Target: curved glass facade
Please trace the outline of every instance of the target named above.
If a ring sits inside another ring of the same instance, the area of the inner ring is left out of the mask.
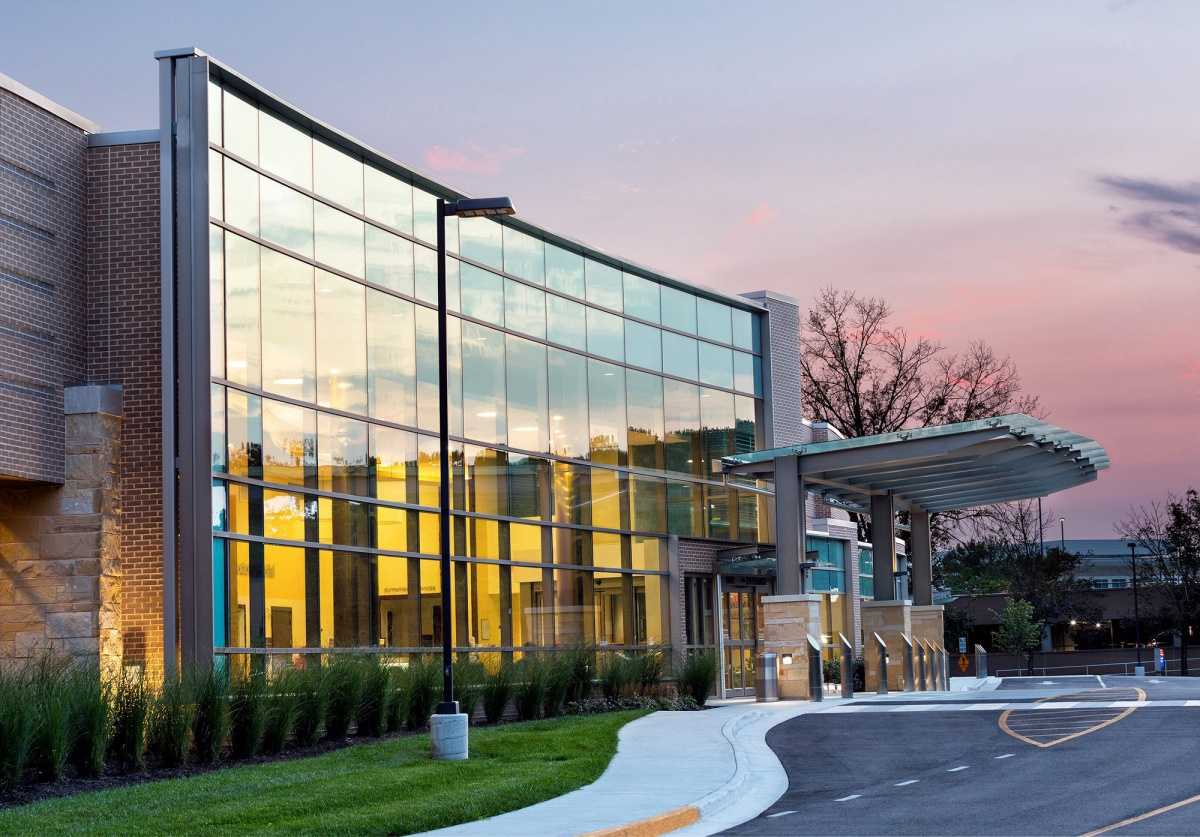
[[[436,195],[214,82],[209,89],[210,134],[212,455],[216,647],[285,648],[376,645],[413,649],[441,643],[438,555],[438,413]],[[761,351],[757,313],[675,287],[495,220],[450,218],[447,223],[453,466],[454,643],[458,648],[542,649],[586,640],[620,647],[669,643],[666,535],[745,541],[761,540],[759,498],[710,480],[714,460],[760,447]]]

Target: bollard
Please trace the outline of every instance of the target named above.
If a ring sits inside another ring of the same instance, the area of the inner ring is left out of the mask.
[[[928,643],[933,664],[930,669],[932,684],[932,691],[942,691],[944,687],[942,681],[942,659],[940,647],[934,643]]]
[[[915,650],[917,666],[916,679],[916,690],[922,692],[927,691],[926,658],[926,652],[922,642],[918,641],[915,645]]]
[[[947,653],[944,647],[939,645],[937,648],[939,691],[948,691],[949,688],[947,672]]]
[[[907,693],[915,691],[914,650],[911,640],[908,636],[901,634],[901,638],[903,643],[903,661],[904,689]]]
[[[933,645],[927,641],[924,641],[926,652],[926,676],[927,678],[926,691],[937,691],[937,686],[935,650]]]
[[[976,677],[979,679],[985,679],[988,677],[987,656],[986,650],[980,645],[975,644],[976,670]]]
[[[844,699],[854,698],[853,670],[854,648],[843,634],[839,633],[841,652],[841,692]]]
[[[878,655],[878,671],[877,688],[876,692],[879,696],[888,694],[888,654],[886,645],[878,633],[873,633]]]
[[[822,664],[822,647],[820,641],[815,639],[812,635],[807,634],[808,648],[810,699],[818,702],[823,701],[823,692],[824,686]]]

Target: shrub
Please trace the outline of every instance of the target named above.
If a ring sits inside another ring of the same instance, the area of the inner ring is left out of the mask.
[[[260,750],[265,731],[268,693],[265,673],[249,670],[237,674],[233,680],[229,705],[231,753],[234,758],[251,758]]]
[[[30,686],[31,679],[28,666],[6,671],[0,670],[0,788],[11,788],[20,782],[24,774],[35,739],[37,717],[34,705],[34,695]]]
[[[229,677],[219,660],[193,674],[193,695],[195,703],[192,731],[198,760],[202,763],[209,763],[217,760],[224,745],[230,726],[230,688]]]
[[[327,703],[327,690],[325,679],[327,670],[315,656],[310,656],[306,661],[306,667],[294,678],[295,690],[298,700],[297,715],[294,727],[296,742],[299,746],[314,746],[318,741],[325,722]]]
[[[339,656],[330,667],[326,676],[328,696],[325,723],[327,737],[332,740],[341,740],[347,737],[350,726],[354,723],[363,691],[363,674],[361,662],[356,657],[345,654]]]
[[[195,711],[187,681],[172,677],[165,680],[161,689],[152,706],[149,728],[149,749],[160,756],[163,766],[169,768],[186,763],[190,749],[190,733]]]
[[[296,725],[299,709],[300,696],[298,686],[300,672],[295,669],[287,669],[275,677],[268,690],[264,702],[265,706],[263,734],[261,750],[269,754],[277,754],[282,752]]]
[[[865,662],[863,658],[854,658],[852,666],[853,682],[853,686],[856,692],[860,692],[865,691]]]
[[[35,702],[34,735],[29,756],[30,765],[42,778],[53,781],[61,778],[70,750],[73,736],[68,689],[69,661],[47,654],[39,658],[32,668],[32,688]]]
[[[630,684],[635,694],[644,695],[652,695],[656,694],[663,679],[665,671],[663,654],[657,650],[648,650],[633,657],[628,661]]]
[[[715,692],[716,681],[719,671],[719,664],[715,650],[691,653],[679,664],[676,676],[677,691],[682,695],[690,696],[699,706],[703,706],[707,697]]]
[[[536,720],[542,712],[548,690],[549,664],[537,654],[525,654],[516,668],[513,698],[518,717],[522,720]]]
[[[432,655],[418,655],[410,656],[407,674],[409,689],[409,703],[407,717],[409,729],[419,729],[429,724],[429,719],[441,698],[442,690],[442,678],[440,657],[435,659]]]
[[[123,772],[142,772],[145,768],[145,756],[149,716],[151,711],[153,695],[146,683],[144,675],[140,670],[126,670],[119,681],[114,695],[112,710],[113,718],[110,748],[116,757]]]
[[[595,646],[584,644],[577,644],[569,647],[558,653],[566,660],[564,664],[569,670],[569,682],[566,699],[570,701],[580,701],[588,698],[597,674],[597,658]]]
[[[468,725],[473,718],[481,702],[481,688],[487,674],[486,668],[481,662],[473,661],[466,657],[461,657],[454,664],[454,692],[455,698],[459,703],[461,712],[467,715]]]
[[[501,661],[494,669],[489,671],[481,688],[481,694],[485,717],[486,721],[490,724],[498,723],[502,718],[505,711],[514,694],[515,686],[514,668],[512,664]]]
[[[389,679],[388,683],[389,695],[386,716],[386,728],[388,732],[396,732],[402,729],[408,718],[411,698],[411,687],[410,678],[406,670],[398,667],[388,669]]]
[[[569,693],[572,687],[572,664],[568,655],[564,653],[555,653],[551,658],[548,666],[546,694],[543,707],[543,711],[546,717],[561,715]]]
[[[79,776],[87,778],[94,778],[103,775],[105,753],[108,745],[112,715],[113,691],[104,680],[96,662],[73,666],[68,676],[68,689],[73,737],[73,744],[70,759]]]
[[[362,692],[357,714],[358,734],[376,737],[383,736],[387,726],[388,704],[391,698],[390,683],[390,673],[377,656],[372,655],[362,661]]]
[[[823,679],[824,683],[838,685],[841,683],[841,667],[840,660],[830,660],[828,659],[823,662]]]
[[[630,690],[634,677],[634,673],[630,661],[618,653],[611,653],[604,660],[600,670],[600,686],[603,696],[609,700],[614,700],[625,696]]]

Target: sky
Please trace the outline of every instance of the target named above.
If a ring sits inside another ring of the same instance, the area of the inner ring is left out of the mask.
[[[884,298],[895,308],[893,323],[959,351],[978,338],[1017,363],[1025,391],[1040,396],[1049,421],[1100,441],[1113,461],[1096,482],[1051,496],[1046,505],[1072,538],[1106,538],[1129,509],[1200,485],[1200,137],[1200,2],[994,2],[721,3],[699,2],[515,3],[287,2],[41,2],[7,3],[0,26],[0,71],[113,131],[157,126],[156,50],[194,45],[297,106],[400,161],[474,195],[506,194],[528,220],[676,277],[732,293],[767,288],[809,303],[825,285]]]

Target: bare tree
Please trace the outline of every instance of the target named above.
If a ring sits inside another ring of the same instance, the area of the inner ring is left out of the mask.
[[[940,375],[929,378],[923,422],[927,425],[970,421],[1012,413],[1022,413],[1040,418],[1042,413],[1038,396],[1021,394],[1021,380],[1014,362],[1007,356],[1000,358],[984,341],[971,341],[966,352],[938,358],[936,362]]]

